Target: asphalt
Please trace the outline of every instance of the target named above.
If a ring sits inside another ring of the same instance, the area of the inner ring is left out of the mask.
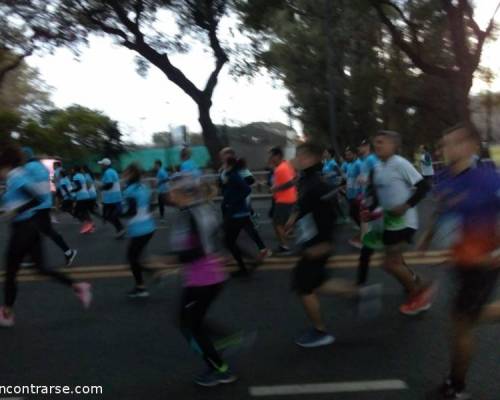
[[[383,311],[378,318],[368,321],[358,319],[354,301],[329,296],[322,298],[323,311],[329,328],[336,337],[336,342],[326,348],[305,350],[295,346],[294,338],[309,326],[298,301],[290,289],[290,271],[294,259],[273,259],[246,281],[230,280],[210,311],[209,319],[229,333],[243,331],[256,334],[256,341],[228,359],[239,380],[231,385],[209,389],[199,388],[192,383],[193,376],[204,370],[203,362],[189,348],[177,328],[177,314],[181,283],[178,273],[172,273],[159,285],[153,286],[150,299],[130,300],[124,295],[133,282],[124,265],[125,242],[114,240],[111,226],[100,227],[94,236],[84,237],[77,234],[78,225],[66,217],[60,217],[61,223],[55,226],[80,251],[74,271],[102,270],[100,276],[91,279],[96,297],[90,310],[84,311],[68,290],[53,283],[43,281],[21,282],[16,310],[17,318],[15,329],[0,331],[0,390],[3,385],[101,385],[102,395],[17,396],[0,394],[0,399],[17,397],[28,398],[176,399],[255,399],[255,388],[295,385],[295,393],[309,384],[355,382],[360,389],[369,381],[396,381],[404,383],[405,389],[344,393],[288,395],[261,397],[271,399],[408,400],[434,399],[432,392],[446,375],[448,361],[449,311],[453,290],[452,271],[441,263],[437,251],[426,257],[410,256],[412,262],[423,276],[438,280],[440,288],[433,308],[423,316],[412,318],[401,316],[396,309],[404,299],[404,293],[393,280],[376,267],[372,272],[369,280],[382,283],[384,288]],[[476,400],[500,400],[500,345],[500,325],[488,325],[477,330],[477,353],[470,372],[469,387]],[[331,269],[332,276],[355,279],[355,251],[344,243],[355,232],[352,227],[343,225],[338,230],[336,251],[338,256]],[[169,228],[168,217],[148,248],[148,259],[153,262],[166,252],[166,238]],[[260,200],[255,206],[262,215],[261,232],[271,247],[275,244],[271,227],[265,217],[266,201]],[[62,256],[52,243],[46,243],[48,263],[56,268],[62,264]],[[427,220],[432,207],[428,201],[421,209],[422,223]],[[4,225],[0,229],[0,252],[5,245],[7,230]],[[118,277],[108,272],[114,268],[123,269],[123,276]]]

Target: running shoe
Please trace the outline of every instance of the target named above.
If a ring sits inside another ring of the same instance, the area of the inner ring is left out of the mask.
[[[81,282],[79,283],[75,283],[73,286],[73,290],[85,309],[89,308],[92,301],[92,288],[90,284],[85,282]]]
[[[65,253],[66,263],[66,265],[67,267],[71,266],[77,254],[78,253],[76,249],[73,249],[68,251],[68,254]]]
[[[268,257],[272,255],[272,251],[269,249],[265,248],[265,249],[260,250],[259,254],[257,258],[257,260],[260,264],[261,263]]]
[[[350,245],[355,248],[360,249],[362,248],[362,244],[359,238],[353,238],[348,241],[349,245]]]
[[[127,230],[123,229],[119,231],[118,231],[115,236],[116,239],[123,239],[126,233],[126,231]]]
[[[312,329],[298,338],[295,342],[298,346],[306,348],[312,348],[326,346],[333,343],[335,340],[334,336],[326,332],[323,332],[316,329]]]
[[[128,292],[127,296],[130,298],[145,298],[150,296],[149,291],[143,288],[137,288],[137,287]]]
[[[471,400],[472,396],[468,393],[463,390],[457,390],[453,385],[450,379],[447,379],[440,389],[441,397],[442,395],[443,400]]]
[[[223,372],[215,370],[211,370],[196,377],[194,382],[198,385],[205,387],[212,387],[216,386],[220,384],[226,384],[231,383],[237,380],[237,377],[229,370]]]
[[[274,249],[274,254],[278,256],[286,256],[291,254],[291,249],[287,246],[280,245],[275,251]]]
[[[13,327],[15,323],[14,317],[15,316],[11,313],[8,317],[6,312],[5,307],[0,307],[0,327],[4,328],[8,328]]]
[[[90,232],[93,228],[92,224],[89,222],[84,222],[80,230],[80,234],[86,234],[90,233]]]
[[[433,284],[421,290],[417,295],[410,298],[408,302],[400,306],[400,312],[405,315],[414,316],[426,311],[430,309],[432,305],[433,298],[435,293],[435,288]]]

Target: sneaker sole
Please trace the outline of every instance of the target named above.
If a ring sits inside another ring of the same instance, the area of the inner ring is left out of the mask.
[[[238,378],[235,376],[231,376],[233,377],[221,380],[218,380],[210,383],[195,381],[195,385],[196,384],[203,387],[215,387],[221,384],[227,384],[235,382]]]
[[[315,344],[305,344],[297,342],[295,342],[299,347],[308,348],[313,348],[326,346],[331,344],[335,342],[335,338],[331,337],[330,337],[322,340],[314,343]]]
[[[132,298],[146,298],[150,296],[150,294],[148,293],[146,294],[142,293],[144,294],[127,295],[127,297]]]
[[[415,316],[424,312],[428,311],[432,306],[432,304],[429,304],[426,306],[413,311],[404,311],[400,310],[400,313],[404,315],[411,316]]]

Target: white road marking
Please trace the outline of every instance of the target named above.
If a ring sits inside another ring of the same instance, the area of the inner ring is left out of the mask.
[[[329,383],[309,384],[280,385],[274,386],[255,386],[249,388],[249,394],[255,397],[274,396],[300,395],[311,394],[340,393],[372,392],[375,391],[388,391],[405,390],[409,388],[403,380],[379,380],[377,381],[364,381],[342,382]]]

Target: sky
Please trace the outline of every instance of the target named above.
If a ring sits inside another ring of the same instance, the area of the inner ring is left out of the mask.
[[[78,104],[102,111],[113,119],[118,121],[127,141],[143,144],[150,143],[153,132],[165,131],[174,126],[187,125],[190,131],[199,133],[200,129],[197,119],[197,110],[194,102],[158,70],[152,66],[145,79],[136,73],[135,53],[113,43],[112,39],[103,37],[91,37],[88,47],[83,48],[78,58],[68,49],[57,49],[54,54],[34,55],[28,59],[28,63],[39,70],[41,77],[52,89],[52,101],[58,107],[66,107],[72,104]],[[283,109],[288,106],[287,91],[279,81],[274,80],[264,71],[254,79],[243,78],[235,79],[229,72],[227,64],[221,73],[213,99],[212,118],[218,124],[239,125],[256,121],[288,123],[288,118]],[[201,89],[213,65],[213,56],[201,45],[193,45],[188,54],[174,55],[170,59]],[[500,72],[500,40],[487,44],[483,56],[483,65]],[[497,2],[490,0],[477,0],[477,18],[482,26],[486,25]],[[487,88],[477,79],[473,91],[478,92]],[[492,86],[494,90],[500,90],[500,75]]]

